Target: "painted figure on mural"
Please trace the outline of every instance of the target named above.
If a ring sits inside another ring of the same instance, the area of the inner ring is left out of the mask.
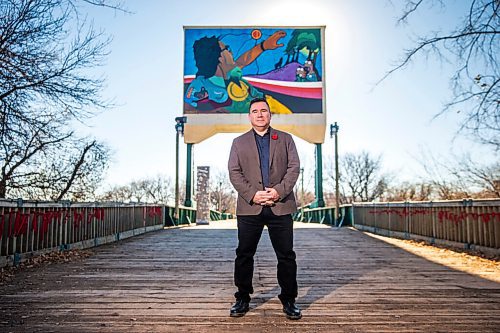
[[[194,57],[198,71],[195,78],[188,86],[184,98],[186,102],[200,111],[212,110],[218,108],[223,108],[231,113],[246,113],[250,102],[253,98],[262,97],[266,98],[274,113],[292,113],[289,109],[271,96],[265,95],[243,78],[242,70],[260,56],[263,52],[283,47],[279,40],[287,35],[284,31],[278,30],[266,39],[245,52],[235,60],[230,45],[227,45],[217,37],[203,37],[195,41],[193,45]]]
[[[296,72],[296,81],[299,82],[316,82],[318,81],[318,77],[312,61],[308,60],[304,62],[304,66],[301,66],[297,67]]]
[[[233,140],[228,163],[229,179],[238,193],[236,213],[237,217],[238,237],[234,274],[234,280],[237,290],[235,294],[236,302],[230,309],[230,317],[241,317],[249,310],[250,296],[254,292],[252,283],[254,264],[254,257],[264,226],[266,226],[278,261],[277,268],[277,280],[282,292],[278,296],[283,306],[283,311],[289,319],[300,319],[302,315],[300,309],[294,304],[298,293],[296,255],[293,249],[293,222],[291,214],[298,210],[293,190],[299,175],[300,161],[292,136],[289,134],[270,127],[271,117],[270,108],[265,98],[258,98],[250,101],[248,118],[252,126],[251,130]]]
[[[318,78],[313,64],[312,61],[308,60],[304,62],[304,67],[307,74],[306,75],[306,81],[310,82],[314,82],[318,81]]]
[[[306,80],[307,73],[304,67],[300,66],[296,68],[296,81],[299,82],[305,82]]]

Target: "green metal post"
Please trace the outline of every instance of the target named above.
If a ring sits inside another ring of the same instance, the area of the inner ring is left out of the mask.
[[[338,155],[338,136],[339,126],[336,121],[335,123],[330,125],[330,136],[335,139],[334,157],[335,161],[335,222],[339,221],[340,216],[339,212],[339,178]]]
[[[321,151],[322,143],[316,143],[316,153],[315,151],[316,159],[315,182],[315,194],[316,198],[315,201],[311,204],[311,208],[324,207],[325,205],[323,196],[322,177],[322,149]]]
[[[175,159],[176,163],[175,184],[175,200],[174,215],[174,219],[177,224],[179,220],[179,142],[180,132],[178,129],[176,132],[176,157]]]
[[[303,207],[305,202],[304,197],[305,192],[304,191],[304,168],[300,168],[301,178],[301,207]]]
[[[193,144],[191,143],[187,143],[187,151],[186,182],[186,186],[185,197],[184,206],[188,207],[192,207],[192,150]]]
[[[174,215],[174,219],[178,224],[179,218],[179,140],[180,136],[184,134],[184,125],[188,119],[184,116],[182,117],[176,117],[175,119],[176,123],[175,127],[176,133],[176,165],[175,172],[176,170],[175,181],[175,204]]]

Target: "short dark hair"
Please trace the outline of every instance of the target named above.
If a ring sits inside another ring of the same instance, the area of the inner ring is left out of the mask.
[[[219,58],[222,50],[219,44],[219,39],[214,36],[210,37],[204,37],[194,42],[193,47],[195,61],[198,69],[196,76],[203,76],[207,78],[214,76],[216,72],[217,68],[219,64]]]
[[[251,100],[249,106],[249,113],[251,110],[251,108],[253,104],[260,102],[264,102],[267,106],[270,112],[270,106],[265,97],[258,97]]]

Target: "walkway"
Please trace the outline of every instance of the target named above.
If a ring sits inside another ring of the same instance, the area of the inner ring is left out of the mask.
[[[175,228],[147,234],[95,249],[92,256],[82,261],[50,265],[17,273],[14,283],[0,287],[0,332],[301,332],[500,332],[500,268],[495,264],[475,271],[461,255],[439,257],[445,250],[436,249],[429,252],[434,260],[448,262],[453,268],[431,261],[402,249],[403,241],[386,241],[349,228],[336,229],[325,226],[296,223],[295,241],[299,270],[299,305],[303,310],[303,320],[288,321],[282,312],[277,295],[275,259],[267,233],[263,235],[256,258],[255,289],[249,314],[241,318],[232,318],[228,316],[234,293],[232,274],[236,233],[234,222],[212,222],[210,226]],[[482,276],[461,272],[467,269]]]

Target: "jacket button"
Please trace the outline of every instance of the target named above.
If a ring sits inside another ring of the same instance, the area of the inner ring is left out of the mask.
[[[263,183],[259,181],[258,183],[261,184]]]

